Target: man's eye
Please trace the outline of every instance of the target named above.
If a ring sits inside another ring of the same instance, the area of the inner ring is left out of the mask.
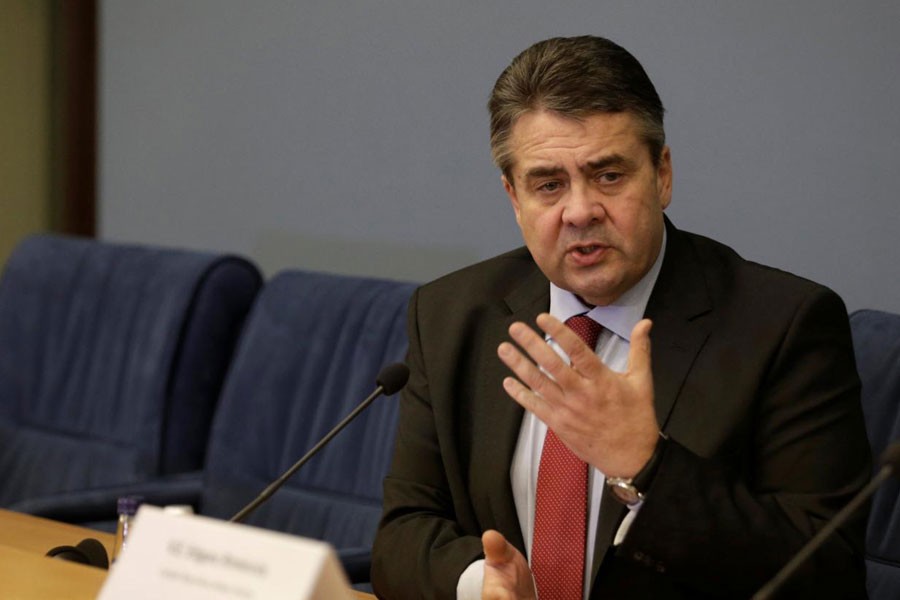
[[[541,191],[552,193],[558,191],[561,187],[561,183],[557,181],[551,181],[543,184],[537,188]]]
[[[605,173],[600,173],[596,176],[596,180],[602,183],[614,183],[618,181],[622,178],[622,174],[615,172],[603,172]]]

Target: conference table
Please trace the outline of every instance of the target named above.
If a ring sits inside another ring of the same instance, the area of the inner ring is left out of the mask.
[[[93,567],[46,557],[46,551],[57,546],[69,545],[74,546],[84,539],[90,537],[97,539],[111,552],[115,536],[111,534],[16,512],[0,509],[0,598],[12,600],[84,600],[96,598],[107,575],[107,571]],[[374,595],[354,591],[356,598],[363,600],[374,600]]]

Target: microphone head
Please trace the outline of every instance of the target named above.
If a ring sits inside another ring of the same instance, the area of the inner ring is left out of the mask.
[[[888,446],[881,456],[881,464],[885,466],[890,466],[894,474],[900,473],[900,442],[895,442]]]
[[[376,384],[382,388],[385,395],[391,395],[402,389],[407,383],[409,376],[409,369],[404,363],[393,363],[383,368],[376,377]]]

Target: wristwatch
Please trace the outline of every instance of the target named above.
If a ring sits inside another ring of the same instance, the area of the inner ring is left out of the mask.
[[[631,507],[643,501],[645,496],[642,492],[637,489],[633,482],[633,478],[609,477],[606,480],[606,484],[610,489],[611,493],[620,501],[627,506]]]
[[[645,490],[649,488],[651,482],[657,471],[668,441],[668,436],[661,431],[659,433],[660,438],[651,457],[638,474],[631,478],[615,477],[607,477],[605,482],[611,493],[621,502],[630,508],[645,500]]]

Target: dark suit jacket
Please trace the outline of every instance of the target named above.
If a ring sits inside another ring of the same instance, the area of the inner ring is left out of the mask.
[[[734,251],[709,239],[678,231],[668,223],[667,253],[645,314],[655,322],[651,335],[656,412],[660,426],[671,438],[638,516],[621,547],[611,547],[613,536],[626,511],[608,494],[602,501],[593,572],[592,598],[655,598],[748,597],[769,578],[866,482],[870,474],[870,457],[858,398],[859,390],[845,306],[831,290],[789,274],[742,260]],[[549,307],[549,284],[523,248],[446,276],[419,289],[411,301],[409,325],[411,378],[403,394],[394,461],[384,485],[384,514],[374,546],[372,583],[382,598],[454,598],[458,577],[470,562],[482,557],[481,532],[496,528],[525,554],[508,474],[524,411],[502,391],[501,380],[508,372],[495,354],[513,320],[530,322]],[[865,597],[862,555],[865,513],[859,515],[797,574],[787,597]]]

